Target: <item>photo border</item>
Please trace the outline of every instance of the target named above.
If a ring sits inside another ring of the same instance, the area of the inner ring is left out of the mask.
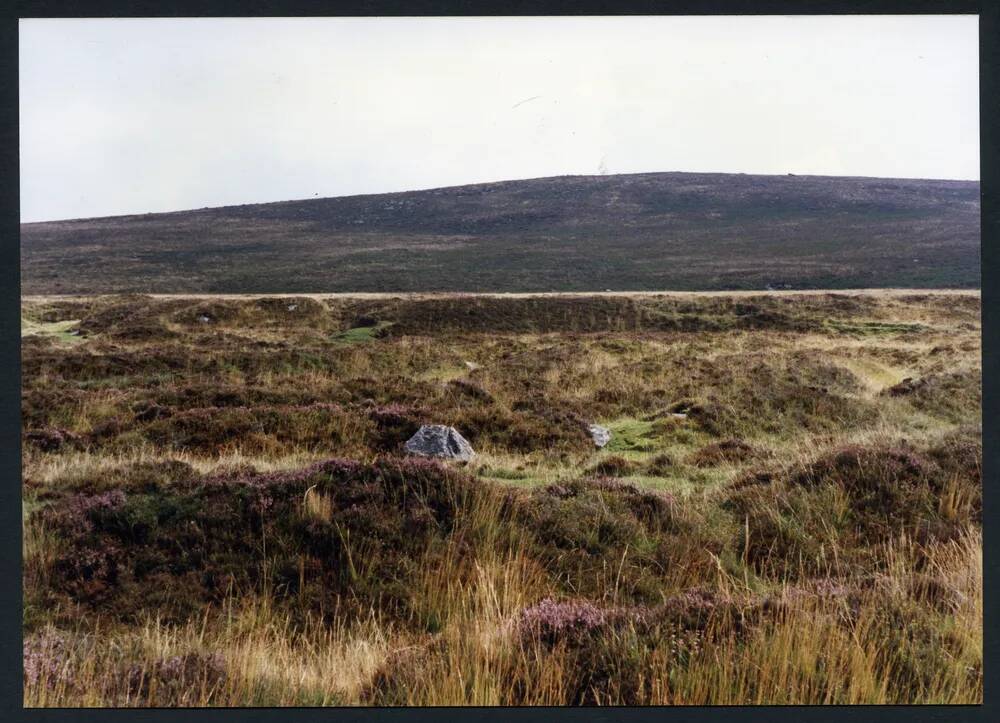
[[[20,364],[20,295],[18,105],[18,18],[61,17],[206,17],[508,15],[685,15],[978,14],[980,26],[980,104],[983,397],[983,521],[1000,520],[999,494],[990,488],[996,482],[1000,447],[998,388],[1000,381],[1000,289],[996,272],[999,260],[1000,204],[998,197],[998,131],[1000,127],[997,39],[1000,35],[1000,3],[963,0],[856,1],[729,0],[658,2],[643,0],[567,2],[514,0],[487,2],[444,2],[383,0],[307,1],[225,0],[158,2],[153,0],[73,2],[69,0],[41,0],[10,3],[0,16],[0,166],[0,294],[4,295],[0,318],[0,516],[0,578],[7,581],[0,592],[0,719],[9,721],[104,720],[312,722],[324,718],[340,721],[434,721],[445,717],[481,721],[519,720],[552,723],[571,720],[638,722],[667,720],[690,721],[829,721],[852,717],[884,721],[997,720],[998,618],[994,605],[984,605],[984,705],[976,706],[778,706],[598,708],[307,708],[23,709],[22,684],[21,461]],[[998,580],[997,530],[984,523],[984,599],[995,600]]]

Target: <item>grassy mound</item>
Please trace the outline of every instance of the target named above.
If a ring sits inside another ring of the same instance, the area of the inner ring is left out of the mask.
[[[779,478],[768,474],[749,475],[733,487],[725,504],[745,522],[743,556],[760,573],[781,578],[823,574],[840,575],[869,569],[879,556],[878,547],[901,535],[925,544],[955,539],[981,516],[981,487],[975,479],[946,472],[927,455],[905,447],[873,447],[849,446],[827,453]],[[939,447],[931,452],[942,454]]]
[[[324,610],[340,597],[345,605],[362,607],[377,600],[384,610],[405,618],[410,600],[410,585],[432,544],[453,534],[462,512],[478,504],[476,497],[500,493],[436,463],[424,460],[384,460],[368,466],[345,460],[332,460],[291,472],[191,478],[181,466],[167,484],[163,478],[172,470],[131,468],[130,484],[95,494],[75,492],[50,500],[36,513],[61,542],[51,565],[51,590],[106,616],[127,619],[146,611],[181,620],[206,603],[268,587],[274,595],[311,609]],[[91,491],[97,483],[79,485]]]

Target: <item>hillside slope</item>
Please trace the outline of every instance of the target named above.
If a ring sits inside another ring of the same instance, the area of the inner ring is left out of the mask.
[[[386,194],[294,201],[167,213],[25,224],[21,228],[22,290],[24,294],[125,292],[292,293],[366,291],[529,291],[762,289],[767,286],[805,288],[922,287],[978,287],[980,282],[979,182],[732,174],[657,173],[624,175],[555,177]]]

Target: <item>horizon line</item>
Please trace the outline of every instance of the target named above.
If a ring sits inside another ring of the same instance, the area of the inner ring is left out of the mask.
[[[604,178],[647,175],[680,175],[753,176],[780,178],[794,177],[803,178],[830,178],[860,180],[894,180],[981,184],[981,179],[942,178],[898,176],[842,175],[815,173],[759,173],[736,171],[643,171],[618,173],[568,174],[511,178],[438,186],[431,186],[402,190],[291,198],[271,201],[257,201],[159,211],[132,212],[89,216],[56,218],[28,221],[19,221],[20,226],[40,224],[129,218],[211,211],[229,208],[242,208],[248,206],[263,206],[314,201],[396,195],[469,187],[565,178]]]

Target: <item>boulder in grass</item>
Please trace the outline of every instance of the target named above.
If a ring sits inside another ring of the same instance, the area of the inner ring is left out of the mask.
[[[596,447],[601,448],[605,447],[609,442],[611,438],[611,434],[610,430],[602,426],[595,424],[590,424],[588,427],[588,431]]]
[[[424,425],[405,443],[404,448],[407,453],[420,456],[433,457],[463,461],[471,460],[475,453],[468,441],[454,428],[446,425]]]

